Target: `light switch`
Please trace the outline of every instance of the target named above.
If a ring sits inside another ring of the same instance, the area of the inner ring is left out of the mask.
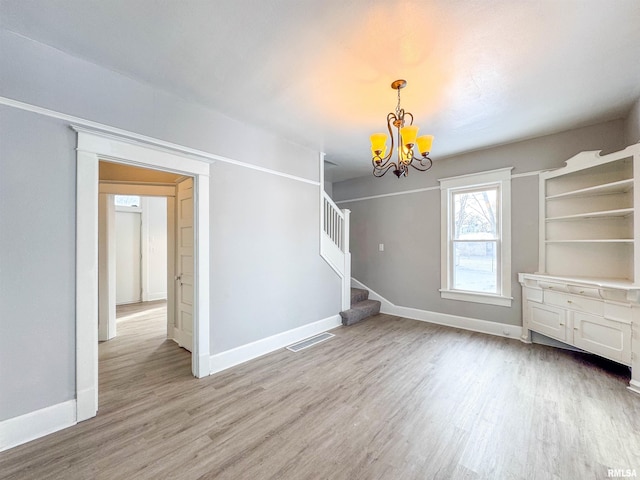
[[[384,251],[384,245],[385,244],[381,243],[379,245],[379,251],[382,252]]]

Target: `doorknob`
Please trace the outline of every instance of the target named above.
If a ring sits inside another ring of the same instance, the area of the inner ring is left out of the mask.
[[[175,280],[181,283],[180,284],[180,285],[184,285],[183,284],[181,280],[182,278],[182,274],[178,274],[180,275],[175,276]]]

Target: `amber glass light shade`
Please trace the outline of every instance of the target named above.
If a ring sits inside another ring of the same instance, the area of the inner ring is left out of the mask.
[[[382,151],[386,149],[385,145],[386,143],[387,135],[383,133],[375,133],[370,136],[371,144],[371,148],[374,152],[378,150]]]
[[[433,139],[434,139],[433,135],[423,135],[425,136],[418,137],[417,140],[418,149],[421,155],[422,154],[426,154],[430,152],[432,147]]]
[[[418,131],[418,127],[414,125],[409,126],[401,127],[400,132],[402,139],[402,144],[406,146],[407,145],[413,145],[416,143],[416,139]]]

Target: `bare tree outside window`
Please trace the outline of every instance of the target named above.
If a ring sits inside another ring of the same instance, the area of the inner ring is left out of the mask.
[[[498,219],[497,200],[499,196],[498,186],[476,190],[468,190],[454,193],[452,197],[453,203],[453,236],[452,240],[453,268],[452,289],[488,293],[498,293],[497,258],[499,234],[498,229]]]

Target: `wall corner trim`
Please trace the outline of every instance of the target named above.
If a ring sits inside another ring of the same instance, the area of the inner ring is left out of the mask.
[[[369,290],[370,293],[369,298],[381,301],[381,313],[387,314],[420,321],[461,329],[519,340],[522,333],[522,327],[494,322],[473,318],[423,310],[395,305],[356,279],[352,277],[352,281],[355,286]]]
[[[36,439],[74,425],[76,424],[76,400],[70,400],[65,402],[57,404],[22,415],[2,421],[0,421],[0,452],[1,452]]]
[[[273,352],[293,343],[334,328],[341,326],[341,316],[337,314],[318,321],[258,340],[211,356],[210,359],[210,373],[214,374],[269,353]]]

